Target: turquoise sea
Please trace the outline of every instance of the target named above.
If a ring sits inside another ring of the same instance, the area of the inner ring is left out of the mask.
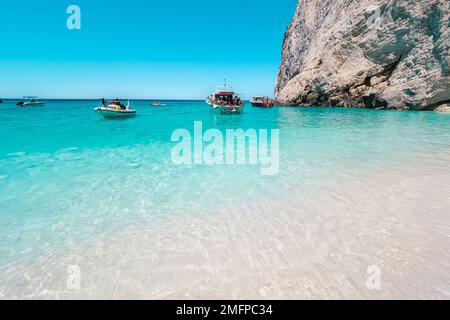
[[[213,113],[203,101],[162,101],[166,106],[152,107],[150,101],[131,101],[131,106],[139,112],[134,119],[108,121],[100,118],[93,110],[100,102],[85,100],[49,100],[45,107],[19,108],[15,106],[16,101],[5,101],[0,107],[0,268],[3,274],[0,286],[0,297],[65,297],[64,280],[48,280],[57,270],[59,279],[64,279],[65,269],[53,269],[67,252],[80,255],[100,242],[107,243],[130,228],[147,227],[151,230],[178,232],[190,235],[189,231],[175,228],[178,221],[218,218],[224,212],[235,212],[233,219],[259,205],[271,203],[278,208],[270,213],[274,220],[283,223],[275,217],[303,201],[309,204],[302,214],[302,221],[307,225],[307,217],[327,208],[331,213],[344,203],[343,212],[366,206],[364,202],[352,201],[340,195],[331,203],[318,196],[323,189],[332,192],[329,186],[364,185],[364,180],[380,172],[388,173],[409,169],[450,178],[450,115],[427,112],[383,111],[356,109],[276,107],[272,109],[253,108],[248,103],[243,115],[220,115]],[[174,130],[184,128],[193,131],[194,121],[202,121],[204,129],[215,128],[224,131],[231,128],[280,130],[280,169],[276,176],[261,176],[259,166],[241,165],[207,165],[177,166],[171,161],[171,136]],[[199,236],[186,250],[214,244],[203,256],[206,262],[225,242],[206,240]],[[250,248],[272,235],[250,222],[248,227],[261,235]],[[286,258],[296,250],[283,247],[283,243],[292,245],[293,239],[279,241],[281,257]],[[273,297],[287,297],[266,284]],[[160,292],[160,296],[140,292],[136,297],[166,297]],[[165,252],[153,253],[155,261],[166,258]],[[90,294],[96,297],[105,297],[106,290]],[[99,279],[90,283],[97,289],[101,287]],[[379,198],[387,193],[374,187]],[[223,224],[228,236],[236,235]],[[212,291],[212,297],[224,297],[217,292]],[[190,259],[186,264],[195,265]],[[137,292],[130,289],[130,296]],[[88,289],[85,296],[90,298]]]

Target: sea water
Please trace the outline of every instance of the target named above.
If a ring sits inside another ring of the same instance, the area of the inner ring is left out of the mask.
[[[275,107],[271,109],[247,107],[242,115],[222,115],[214,113],[203,101],[164,101],[162,106],[153,107],[150,101],[131,101],[131,106],[137,110],[137,117],[124,120],[104,120],[93,111],[99,101],[79,100],[51,100],[43,107],[18,108],[12,100],[0,106],[0,298],[199,298],[400,297],[449,297],[449,203],[447,194],[450,183],[450,115],[427,112],[383,111],[360,109]],[[193,131],[196,120],[206,129],[279,129],[279,172],[272,176],[262,176],[258,165],[176,165],[171,157],[172,147],[171,135],[177,128]],[[366,266],[378,264],[390,279],[385,290],[374,296],[366,287]],[[80,267],[81,287],[76,290],[67,285],[68,267]],[[428,278],[422,275],[429,261]]]

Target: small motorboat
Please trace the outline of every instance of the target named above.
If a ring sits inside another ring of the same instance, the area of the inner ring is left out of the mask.
[[[233,88],[227,85],[225,80],[225,85],[222,87],[218,87],[211,95],[206,98],[206,103],[210,105],[214,111],[218,112],[222,114],[240,114],[244,111],[245,102],[234,92]]]
[[[38,100],[36,96],[27,96],[23,97],[26,100],[24,101],[20,101],[20,102],[16,104],[16,106],[23,107],[28,107],[28,106],[32,107],[37,106],[41,106],[45,105],[45,102],[41,101]]]
[[[131,109],[129,101],[128,102],[127,106],[123,105],[118,99],[114,99],[110,101],[108,105],[104,105],[100,107],[95,108],[94,111],[95,111],[104,118],[107,119],[121,119],[128,118],[136,116],[136,110]]]
[[[167,106],[167,104],[165,104],[158,102],[154,102],[153,101],[152,106]]]
[[[256,96],[258,97],[254,97],[251,101],[251,105],[255,107],[270,108],[272,108],[274,105],[274,101],[268,97],[262,96]]]

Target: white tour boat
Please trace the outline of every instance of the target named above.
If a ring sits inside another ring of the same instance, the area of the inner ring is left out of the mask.
[[[244,108],[245,102],[235,94],[234,89],[226,84],[222,87],[218,87],[211,95],[206,98],[206,103],[212,106],[213,110],[218,112],[222,114],[238,114],[242,113]]]
[[[36,96],[24,96],[25,101],[20,101],[18,104],[17,102],[17,106],[21,107],[34,106],[41,106],[45,105],[45,102],[41,101],[38,100]]]

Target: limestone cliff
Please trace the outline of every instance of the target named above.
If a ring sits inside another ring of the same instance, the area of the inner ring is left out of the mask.
[[[450,102],[450,0],[299,0],[294,19],[286,32],[283,45],[282,60],[275,91],[278,103],[290,105],[313,105],[433,110]]]

